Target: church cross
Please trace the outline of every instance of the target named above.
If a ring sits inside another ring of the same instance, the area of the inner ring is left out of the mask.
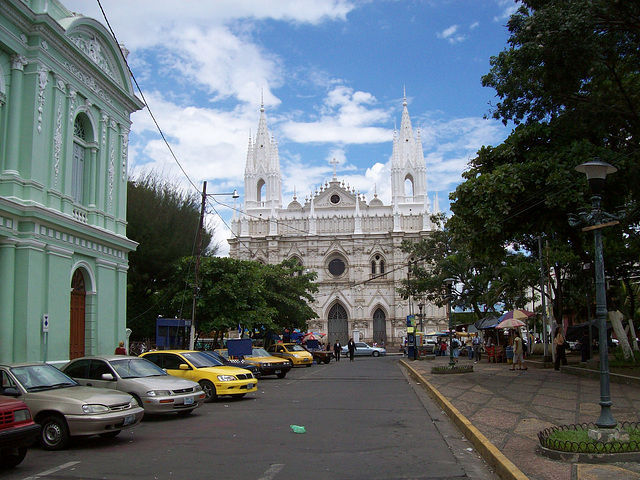
[[[337,178],[336,169],[336,164],[337,166],[340,162],[335,159],[337,158],[334,158],[329,162],[332,166],[333,164],[333,178],[334,180]]]

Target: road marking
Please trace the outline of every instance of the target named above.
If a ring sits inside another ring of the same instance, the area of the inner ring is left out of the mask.
[[[272,480],[275,476],[285,465],[283,464],[274,464],[269,467],[269,468],[262,476],[257,479],[258,480]]]
[[[82,462],[78,461],[72,461],[74,462],[69,462],[59,466],[29,477],[24,478],[23,480],[36,480],[42,477],[50,475],[50,474],[55,473],[61,470],[66,469]]]

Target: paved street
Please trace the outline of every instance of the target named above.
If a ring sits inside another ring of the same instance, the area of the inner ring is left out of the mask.
[[[537,433],[545,428],[555,425],[595,422],[599,415],[599,380],[580,377],[551,369],[535,368],[533,362],[528,362],[529,368],[525,371],[509,371],[510,365],[502,363],[487,363],[486,359],[476,364],[463,357],[459,358],[459,365],[473,364],[474,372],[470,374],[444,375],[430,374],[431,366],[448,364],[449,357],[437,357],[433,360],[408,361],[407,365],[422,375],[429,388],[448,401],[502,453],[531,480],[640,480],[640,467],[637,463],[597,464],[576,464],[552,460],[537,453],[536,449],[539,444]],[[612,412],[617,421],[640,421],[640,399],[638,387],[611,383]]]
[[[344,479],[434,479],[455,478],[496,479],[467,442],[420,386],[408,378],[397,357],[357,358],[353,364],[344,359],[338,363],[293,369],[283,380],[269,377],[260,380],[258,391],[236,402],[223,397],[218,403],[206,405],[187,418],[165,417],[146,419],[138,426],[111,440],[92,438],[73,442],[69,449],[61,452],[46,452],[38,448],[32,449],[21,466],[2,477],[8,479],[141,479],[198,479],[285,480],[337,478]],[[306,434],[294,434],[290,425],[305,426]]]

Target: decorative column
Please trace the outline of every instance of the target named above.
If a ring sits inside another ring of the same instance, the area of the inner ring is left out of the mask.
[[[11,57],[11,79],[7,132],[7,144],[5,172],[18,174],[19,160],[19,148],[22,105],[24,73],[24,67],[29,64],[26,57],[22,55],[15,55]]]
[[[66,151],[64,139],[64,134],[68,129],[62,127],[67,124],[64,120],[66,111],[63,101],[66,97],[67,88],[64,79],[58,75],[54,75],[54,93],[55,119],[53,139],[53,156],[50,167],[50,187],[60,190],[58,183],[60,179],[60,169],[62,160],[66,158]]]

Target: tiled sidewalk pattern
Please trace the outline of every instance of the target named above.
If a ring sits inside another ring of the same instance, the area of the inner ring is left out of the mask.
[[[420,360],[407,362],[411,367],[424,376],[426,380],[457,408],[475,427],[531,480],[566,480],[615,479],[640,480],[640,465],[633,463],[602,464],[598,465],[568,463],[552,460],[537,453],[539,431],[554,425],[595,422],[599,415],[600,384],[598,380],[580,377],[549,369],[535,368],[530,364],[528,370],[510,371],[510,365],[502,363],[497,364],[484,361],[474,364],[474,372],[469,374],[431,374],[431,366],[448,364],[449,358],[436,356],[435,360]],[[612,412],[615,420],[640,422],[640,387],[611,383]],[[459,365],[466,365],[474,363],[461,357]]]

